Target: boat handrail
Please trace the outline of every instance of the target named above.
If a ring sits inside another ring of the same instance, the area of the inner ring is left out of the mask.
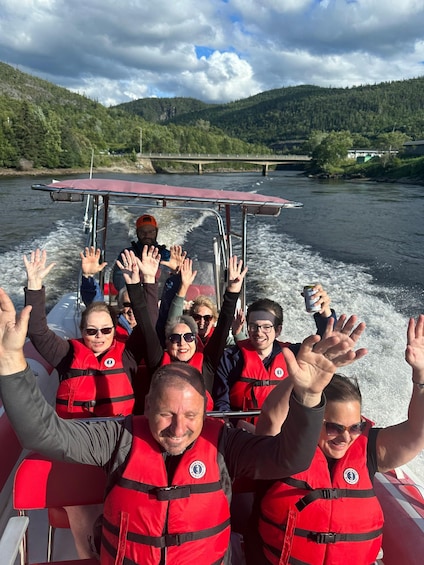
[[[29,520],[28,516],[16,516],[9,519],[0,541],[0,553],[2,565],[14,565],[19,552],[23,550],[24,537],[29,524]]]

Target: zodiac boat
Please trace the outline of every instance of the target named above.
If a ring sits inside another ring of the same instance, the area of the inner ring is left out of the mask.
[[[82,227],[86,234],[86,245],[102,248],[104,259],[116,259],[107,257],[108,218],[111,208],[115,205],[138,209],[171,208],[189,213],[208,214],[216,219],[216,235],[212,237],[213,259],[206,284],[194,285],[193,294],[213,294],[219,308],[225,285],[225,275],[228,259],[233,253],[233,244],[235,240],[241,250],[239,254],[245,263],[248,238],[248,216],[277,217],[282,209],[301,207],[301,203],[251,192],[241,192],[183,187],[120,180],[90,179],[60,180],[47,185],[33,185],[31,189],[49,192],[52,199],[59,203],[85,201],[85,215]],[[375,489],[383,508],[385,516],[382,555],[378,562],[385,565],[422,565],[424,553],[424,483],[415,477],[406,466],[384,474],[376,473]],[[0,465],[0,565],[14,565],[21,549],[21,565],[27,558],[27,519],[17,520],[13,504],[12,490],[16,470],[27,455],[22,449],[0,404],[0,440],[2,448],[2,457]],[[78,288],[72,293],[64,294],[48,314],[48,325],[63,337],[79,337],[79,320],[82,306]],[[52,551],[52,538],[48,534],[49,517],[46,504],[37,502],[39,510],[29,512],[30,542],[28,563],[44,561]],[[48,401],[53,403],[58,382],[57,372],[38,355],[31,343],[25,344],[25,354]],[[53,556],[54,560],[76,560],[76,555],[69,529],[56,533]],[[100,281],[106,300],[114,301],[113,286],[102,273]],[[30,490],[47,489],[46,476],[53,482],[52,469],[47,470],[41,485],[32,476]],[[80,473],[82,482],[86,480],[84,466],[80,465],[74,471],[74,475]],[[246,295],[243,288],[241,295],[242,306],[245,307]],[[46,462],[41,460],[43,470]]]

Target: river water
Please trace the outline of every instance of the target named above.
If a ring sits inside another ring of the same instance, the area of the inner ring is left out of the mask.
[[[103,175],[131,180],[187,186],[259,192],[302,202],[304,208],[283,210],[278,218],[257,217],[249,219],[248,282],[248,301],[266,296],[279,301],[285,309],[283,340],[300,341],[314,331],[313,319],[305,312],[301,291],[304,284],[320,281],[329,293],[337,313],[355,313],[368,324],[361,345],[369,349],[369,355],[344,373],[358,376],[364,399],[364,413],[379,425],[395,424],[405,417],[411,390],[411,371],[404,358],[408,317],[423,313],[424,261],[424,187],[415,185],[336,181],[326,182],[309,179],[295,172],[275,172],[264,178],[257,173],[205,175]],[[21,177],[17,178],[0,178],[0,250],[1,284],[11,295],[17,305],[22,307],[25,278],[22,256],[38,246],[47,249],[49,259],[58,263],[46,282],[48,300],[51,305],[62,292],[74,290],[80,251],[86,243],[82,228],[84,203],[53,203],[47,193],[29,190],[32,183],[51,182],[51,177]],[[153,210],[160,227],[159,243],[181,243],[193,257],[210,247],[211,219],[203,217],[195,221],[169,209]],[[118,251],[134,236],[133,225],[139,211],[120,207],[111,214],[111,239],[116,242],[107,258],[110,266]],[[409,466],[424,479],[424,458],[420,456]]]

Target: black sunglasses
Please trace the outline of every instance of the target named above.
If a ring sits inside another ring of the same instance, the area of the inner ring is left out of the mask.
[[[182,334],[178,334],[176,333],[172,334],[168,337],[169,341],[173,344],[181,344],[182,340],[182,337],[188,343],[189,343],[193,342],[196,338],[195,334],[191,332],[189,332]]]
[[[211,315],[207,315],[193,314],[193,319],[197,322],[203,319],[206,324],[207,324],[212,320],[213,316]]]
[[[106,327],[104,328],[85,328],[84,331],[87,335],[91,336],[95,336],[96,335],[100,332],[101,334],[106,335],[110,334],[114,329],[114,327]]]
[[[132,306],[131,302],[123,302],[122,305],[123,307],[128,308],[132,308]]]
[[[324,423],[326,430],[327,436],[334,436],[342,434],[346,431],[351,435],[358,435],[362,434],[366,426],[366,421],[362,421],[354,424],[350,426],[345,426],[333,422],[329,422],[324,419]]]

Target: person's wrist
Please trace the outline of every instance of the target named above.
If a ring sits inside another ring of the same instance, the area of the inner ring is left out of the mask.
[[[293,391],[294,394],[299,403],[305,406],[310,408],[315,407],[319,405],[321,401],[322,394],[321,392],[317,393],[309,391],[308,389],[304,389],[294,386]]]
[[[40,290],[42,287],[42,280],[34,279],[28,279],[27,284],[27,289],[30,290]]]
[[[2,355],[0,362],[0,376],[6,376],[21,372],[25,370],[27,366],[27,362],[25,357],[22,351],[17,351],[16,353],[10,352],[6,355]]]

